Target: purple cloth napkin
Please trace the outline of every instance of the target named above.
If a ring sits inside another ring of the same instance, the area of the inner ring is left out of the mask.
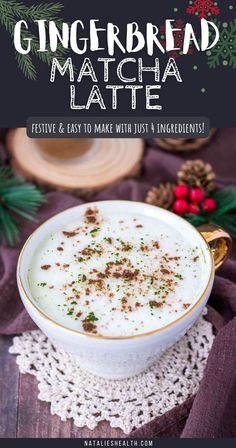
[[[213,345],[202,382],[196,397],[191,397],[184,403],[132,433],[131,436],[144,437],[232,437],[236,436],[236,317],[236,257],[231,257],[217,274],[212,294],[209,302],[211,306],[210,313],[212,320],[218,332]],[[143,201],[150,186],[156,185],[161,181],[175,181],[177,172],[184,160],[201,158],[212,164],[217,175],[217,182],[219,186],[236,184],[236,129],[223,129],[218,131],[208,146],[188,154],[173,154],[160,150],[152,141],[148,142],[143,162],[142,174],[137,178],[121,181],[93,196],[92,200],[113,199],[126,199]],[[2,243],[0,249],[0,334],[14,334],[36,328],[26,312],[20,300],[17,290],[15,274],[17,258],[24,242],[31,232],[43,221],[58,212],[82,202],[79,198],[60,192],[51,192],[46,194],[47,198],[47,204],[43,205],[38,214],[36,223],[30,223],[23,220],[20,224],[22,238],[17,248],[10,248]],[[0,145],[0,163],[5,162],[5,155]]]

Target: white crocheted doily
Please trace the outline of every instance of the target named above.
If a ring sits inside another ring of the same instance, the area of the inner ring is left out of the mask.
[[[155,417],[159,416],[185,401],[189,397],[196,393],[202,378],[208,355],[214,339],[212,325],[201,316],[198,321],[179,342],[172,347],[151,367],[147,371],[132,378],[118,381],[105,380],[91,375],[80,369],[78,361],[62,350],[55,347],[41,331],[27,332],[13,339],[13,345],[9,348],[10,353],[18,355],[16,360],[21,373],[28,373],[36,376],[39,383],[39,399],[51,403],[51,414],[57,414],[63,420],[72,418],[76,426],[81,427],[86,426],[93,430],[99,422],[103,420],[109,421],[112,427],[119,427],[126,433],[145,424]]]

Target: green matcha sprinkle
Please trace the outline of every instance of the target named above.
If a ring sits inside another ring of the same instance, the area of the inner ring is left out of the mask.
[[[95,316],[94,312],[90,312],[86,317],[84,320],[84,321],[89,322],[93,322],[98,320],[99,319]]]

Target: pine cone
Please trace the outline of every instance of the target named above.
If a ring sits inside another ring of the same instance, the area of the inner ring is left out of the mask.
[[[185,184],[192,188],[193,187],[200,187],[209,192],[215,189],[214,181],[215,177],[215,174],[212,167],[209,163],[205,163],[201,159],[197,160],[188,160],[181,166],[180,170],[177,174],[178,178],[178,184]]]
[[[152,189],[148,191],[146,198],[146,202],[153,205],[169,210],[171,209],[174,201],[174,195],[173,191],[174,189],[174,185],[170,183],[163,183],[156,187],[152,187]]]
[[[209,142],[216,131],[216,128],[211,128],[209,134],[209,136],[205,138],[188,138],[190,139],[182,138],[156,138],[155,141],[160,147],[166,150],[174,152],[181,151],[185,151],[196,150],[200,148]]]

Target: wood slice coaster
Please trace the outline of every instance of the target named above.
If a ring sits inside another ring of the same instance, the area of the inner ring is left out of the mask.
[[[209,136],[205,138],[192,138],[187,139],[181,138],[158,138],[154,139],[157,144],[163,149],[173,152],[184,151],[188,151],[197,150],[201,148],[202,146],[207,144],[211,139],[215,133],[217,129],[215,128],[211,128],[209,134]]]
[[[125,177],[138,174],[144,149],[144,141],[140,139],[39,139],[32,139],[27,136],[25,128],[18,128],[9,132],[7,139],[7,147],[12,157],[12,164],[16,171],[27,179],[34,181],[41,185],[55,188],[60,190],[78,192],[96,190],[103,188]]]

